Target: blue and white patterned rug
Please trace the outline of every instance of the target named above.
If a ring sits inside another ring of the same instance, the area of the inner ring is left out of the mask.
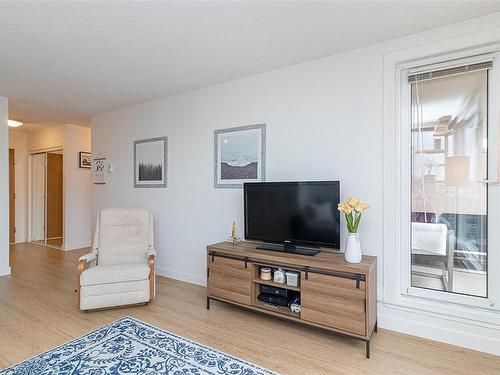
[[[129,317],[125,317],[90,333],[4,370],[0,371],[0,375],[53,375],[62,374],[66,375],[75,374],[81,375],[136,374],[153,375],[160,374],[185,375],[201,374],[234,375],[269,375],[275,373],[224,353],[196,343],[181,337],[149,325],[139,320]]]

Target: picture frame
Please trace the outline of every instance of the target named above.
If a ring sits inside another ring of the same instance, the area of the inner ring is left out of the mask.
[[[86,169],[91,169],[92,167],[92,154],[89,152],[84,152],[80,151],[78,154],[78,164],[79,168]]]
[[[134,188],[167,188],[167,172],[168,138],[165,136],[134,141]]]
[[[93,159],[92,167],[93,183],[96,184],[101,185],[106,184],[106,170],[105,172],[106,164],[106,157],[103,156],[100,152],[97,157]]]
[[[214,130],[214,188],[242,188],[244,182],[258,182],[265,181],[266,163],[266,124],[260,124]]]

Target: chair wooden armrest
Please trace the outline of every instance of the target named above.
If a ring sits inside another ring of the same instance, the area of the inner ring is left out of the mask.
[[[76,293],[76,297],[77,305],[79,308],[80,304],[80,289],[81,291],[80,277],[83,272],[88,264],[93,261],[97,259],[97,257],[95,253],[91,253],[83,255],[79,258],[79,262],[77,268],[77,286],[75,291]]]
[[[155,259],[155,255],[151,254],[150,254],[148,258],[150,271],[149,279],[150,285],[150,301],[153,301],[155,298],[155,271],[154,267]]]

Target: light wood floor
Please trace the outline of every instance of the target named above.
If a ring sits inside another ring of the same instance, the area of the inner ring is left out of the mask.
[[[206,310],[205,288],[161,277],[157,279],[157,300],[148,306],[87,313],[80,312],[75,305],[74,287],[77,258],[88,250],[79,250],[65,253],[58,250],[27,244],[11,246],[11,258],[12,276],[0,277],[0,368],[6,367],[41,352],[45,351],[126,315],[135,317],[151,324],[273,370],[285,374],[500,374],[500,357],[493,356],[452,346],[380,329],[372,341],[372,358],[368,361],[364,356],[364,342],[327,333],[323,331],[293,324],[213,301],[211,311]]]

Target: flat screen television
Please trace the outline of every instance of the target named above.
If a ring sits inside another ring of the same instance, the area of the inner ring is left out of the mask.
[[[308,255],[313,255],[318,252],[315,248],[322,247],[339,248],[340,236],[340,214],[337,208],[340,201],[340,181],[314,181],[312,182],[278,182],[244,183],[244,192],[245,239],[262,241],[266,244],[258,247],[263,249],[290,252]]]

